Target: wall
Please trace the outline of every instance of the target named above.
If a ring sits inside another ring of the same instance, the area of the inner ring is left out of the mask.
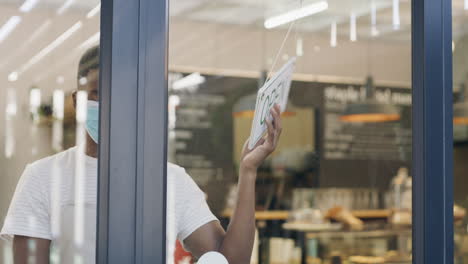
[[[269,31],[259,27],[251,27],[239,25],[221,25],[199,22],[175,20],[170,26],[169,65],[173,71],[197,71],[211,73],[227,73],[259,76],[260,71],[269,70],[286,34],[286,30],[279,30]],[[295,55],[297,38],[302,36],[304,55],[298,59],[296,71],[296,78],[307,78],[308,80],[321,81],[331,78],[333,82],[341,82],[345,83],[356,82],[363,82],[366,75],[371,74],[378,84],[385,85],[391,84],[398,87],[409,87],[411,82],[411,42],[376,40],[359,40],[351,43],[348,38],[342,37],[338,38],[338,47],[330,47],[330,39],[328,31],[323,31],[316,33],[291,33],[286,41],[278,62],[275,68],[278,69],[287,57]]]

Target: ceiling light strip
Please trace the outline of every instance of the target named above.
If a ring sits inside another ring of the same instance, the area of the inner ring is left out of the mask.
[[[201,74],[197,72],[186,76],[181,79],[177,80],[173,82],[172,87],[175,90],[182,90],[186,88],[193,87],[201,84],[205,82],[205,77],[200,75]]]
[[[393,28],[394,30],[398,30],[400,27],[400,19],[399,4],[399,0],[393,0]]]
[[[331,29],[330,46],[332,47],[336,47],[337,45],[337,22],[335,21],[334,20],[331,24]]]
[[[80,55],[82,55],[82,52],[78,52],[78,48],[76,48],[67,56],[63,58],[51,67],[46,69],[46,70],[41,72],[40,75],[39,75],[34,78],[34,82],[38,83],[44,80],[54,73],[67,67],[64,67],[68,65],[69,65],[79,58]]]
[[[23,73],[24,72],[43,58],[49,53],[60,45],[82,27],[82,23],[83,22],[79,21],[76,23],[70,28],[62,34],[50,44],[43,49],[33,57],[25,64],[18,70],[19,74]]]
[[[99,11],[100,12],[101,5],[100,2],[97,6],[90,11],[88,13],[86,17],[89,19],[96,15]]]
[[[350,16],[350,40],[353,42],[357,40],[357,36],[356,21],[356,15],[353,11]]]
[[[12,16],[11,18],[7,20],[7,21],[0,29],[0,43],[4,41],[9,35],[16,27],[21,21],[21,17],[17,16]]]
[[[97,32],[77,47],[66,57],[65,57],[59,62],[44,72],[39,76],[36,77],[34,81],[39,82],[47,78],[55,72],[59,70],[63,70],[64,66],[68,65],[74,61],[78,57],[83,53],[83,49],[87,48],[92,45],[97,43],[100,39],[100,32]]]
[[[319,13],[328,9],[328,3],[325,1],[321,1],[310,5],[308,5],[298,9],[292,10],[283,14],[266,19],[264,23],[264,28],[271,29],[290,22],[312,15]]]
[[[84,49],[89,47],[93,45],[94,44],[98,43],[100,39],[100,31],[99,31],[86,40],[79,46],[78,45],[78,49]]]
[[[38,0],[27,0],[19,7],[20,12],[27,13],[31,11],[37,4],[40,1]]]
[[[68,0],[56,11],[57,15],[62,15],[65,11],[69,9],[71,5],[76,1],[74,0]]]
[[[23,42],[19,48],[15,49],[15,51],[9,54],[5,59],[0,62],[0,69],[4,68],[10,61],[10,60],[16,56],[27,47],[30,47],[30,44],[34,41],[35,41],[38,36],[43,32],[51,25],[51,22],[52,21],[48,20],[45,22],[31,34],[27,40]]]
[[[377,9],[375,1],[372,1],[371,4],[371,36],[376,36],[378,35],[377,24]]]

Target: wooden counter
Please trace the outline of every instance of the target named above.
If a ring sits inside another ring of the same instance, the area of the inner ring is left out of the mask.
[[[384,210],[358,210],[352,211],[353,215],[361,219],[387,218],[391,215],[391,210],[387,210],[383,209]],[[283,211],[277,210],[279,211],[256,211],[255,216],[255,220],[287,220],[289,216],[289,211]],[[225,211],[220,215],[224,218],[230,218],[232,215],[232,211]]]

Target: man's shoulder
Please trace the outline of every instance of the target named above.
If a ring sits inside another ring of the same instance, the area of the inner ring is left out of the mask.
[[[167,170],[168,174],[175,173],[185,173],[185,169],[182,167],[172,163],[168,162],[167,165]]]
[[[51,170],[54,166],[58,166],[60,167],[64,166],[69,162],[72,160],[72,156],[73,156],[76,150],[76,147],[71,147],[71,148],[35,161],[29,164],[28,167],[33,170],[41,170],[39,171],[47,170],[47,171]]]
[[[167,165],[167,181],[168,185],[170,185],[181,186],[181,185],[185,186],[191,183],[193,180],[189,175],[184,168],[178,165],[168,162]]]

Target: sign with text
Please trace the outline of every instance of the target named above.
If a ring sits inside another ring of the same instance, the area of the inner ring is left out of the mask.
[[[290,87],[296,59],[294,56],[271,78],[259,90],[257,94],[254,116],[248,145],[249,149],[252,149],[262,137],[267,129],[266,120],[271,120],[270,109],[276,104],[280,105],[281,112],[285,111],[287,105]]]

